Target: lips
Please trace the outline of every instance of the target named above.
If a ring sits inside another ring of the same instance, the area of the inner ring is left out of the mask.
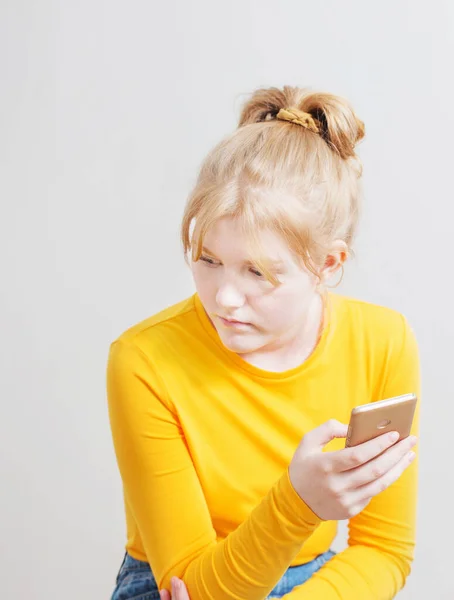
[[[247,326],[248,325],[252,325],[249,323],[231,319],[229,319],[219,316],[219,317],[225,324],[235,326],[233,325],[237,325],[239,326],[243,325]]]
[[[233,319],[232,319],[221,317],[224,320],[230,323],[246,324],[248,323],[240,321]]]

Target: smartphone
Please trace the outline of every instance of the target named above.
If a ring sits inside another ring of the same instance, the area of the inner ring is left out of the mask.
[[[390,431],[397,431],[402,439],[410,435],[417,399],[416,394],[411,393],[358,406],[352,409],[345,447],[352,447],[372,439]]]

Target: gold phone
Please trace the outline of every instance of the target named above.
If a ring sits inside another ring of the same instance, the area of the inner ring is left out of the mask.
[[[402,439],[410,435],[417,399],[415,394],[412,393],[399,396],[358,406],[352,409],[345,447],[352,447],[372,439],[390,431],[397,431]]]

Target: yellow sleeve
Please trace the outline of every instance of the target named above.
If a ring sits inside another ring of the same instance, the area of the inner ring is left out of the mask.
[[[384,600],[392,599],[404,585],[406,578],[409,574],[414,553],[416,512],[418,456],[399,479],[386,490],[372,499],[368,506],[358,515],[349,521],[349,531],[348,548],[334,557],[305,583],[283,597],[293,600]],[[403,316],[402,352],[393,363],[382,388],[382,399],[412,392],[417,393],[418,401],[412,431],[417,436],[419,431],[420,376],[417,344],[413,333]]]
[[[176,407],[169,398],[150,357],[133,344],[118,339],[110,348],[107,370],[107,390],[109,413],[115,451],[127,501],[139,529],[149,563],[159,587],[170,589],[170,578],[174,575],[184,580],[191,597],[199,600],[212,599],[263,600],[279,580],[305,541],[321,521],[300,498],[292,486],[286,470],[246,520],[224,540],[217,542],[206,501],[183,434]]]

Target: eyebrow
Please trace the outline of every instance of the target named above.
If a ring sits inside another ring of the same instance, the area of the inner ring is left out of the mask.
[[[285,266],[285,262],[284,261],[279,259],[274,261],[267,258],[263,261],[267,264],[274,266],[272,267],[280,267]],[[216,259],[216,255],[207,248],[208,247],[202,246],[202,251],[210,255]],[[250,265],[256,264],[252,262],[254,261],[246,261],[245,260],[246,264],[252,264]]]

